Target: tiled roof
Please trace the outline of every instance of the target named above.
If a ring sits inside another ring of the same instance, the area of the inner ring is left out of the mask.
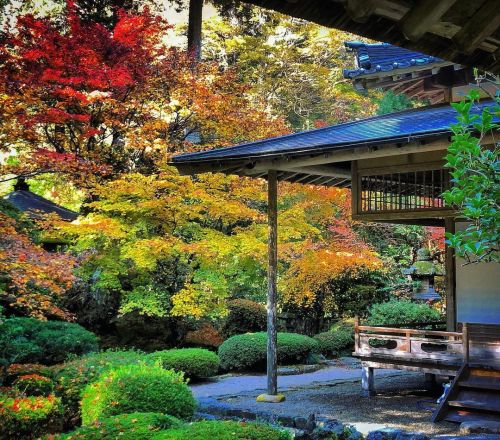
[[[233,147],[217,149],[181,155],[173,158],[173,165],[204,163],[221,161],[279,157],[284,155],[319,154],[328,151],[389,143],[407,143],[415,140],[450,134],[450,125],[457,122],[456,118],[457,112],[447,103],[446,105],[418,108],[390,114],[383,115],[299,133],[242,144]],[[486,101],[474,106],[473,113],[480,113],[482,109],[493,105],[493,101]]]
[[[345,78],[352,79],[374,74],[378,72],[386,72],[410,68],[414,66],[418,67],[433,64],[444,63],[445,61],[439,58],[412,51],[386,43],[369,44],[358,42],[345,42],[346,47],[352,50],[356,53],[357,65],[358,69],[344,69],[343,74]]]
[[[30,191],[22,190],[18,190],[10,193],[6,196],[4,198],[19,210],[25,212],[30,218],[39,218],[41,214],[48,214],[55,213],[62,219],[68,221],[73,221],[78,217],[78,213],[75,212],[60,206]]]

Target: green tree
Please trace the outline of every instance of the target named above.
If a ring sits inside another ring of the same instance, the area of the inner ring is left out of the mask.
[[[483,261],[498,262],[500,258],[499,250],[500,236],[500,214],[499,210],[500,190],[500,167],[498,143],[494,139],[493,134],[500,126],[492,119],[500,117],[500,106],[498,97],[495,105],[491,108],[486,108],[479,114],[474,111],[474,104],[479,100],[479,93],[472,90],[465,100],[459,103],[452,104],[458,114],[458,123],[452,125],[453,137],[448,150],[446,167],[451,169],[453,187],[447,191],[443,195],[447,204],[455,207],[458,211],[458,216],[467,221],[468,225],[464,230],[446,234],[448,244],[455,248],[457,254],[464,258],[470,263],[477,263]]]

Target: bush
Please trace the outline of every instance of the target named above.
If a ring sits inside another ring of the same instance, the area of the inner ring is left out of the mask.
[[[228,306],[229,312],[224,324],[222,332],[226,338],[230,337],[236,334],[240,334],[254,332],[259,332],[266,329],[267,318],[265,306],[253,301],[244,299],[237,299],[229,302]]]
[[[213,376],[217,374],[219,367],[219,360],[218,355],[206,349],[196,348],[186,348],[182,349],[176,349],[154,352],[147,356],[152,362],[159,361],[164,368],[183,372],[186,377],[193,379],[204,378]]]
[[[67,359],[70,354],[79,356],[98,350],[98,340],[95,335],[77,324],[59,321],[42,321],[32,318],[12,318],[4,320],[2,331],[7,331],[11,337],[7,340],[2,340],[1,345],[8,344],[9,348],[0,346],[0,353],[15,348],[16,352],[9,355],[13,363],[42,363],[48,365],[60,363]]]
[[[118,438],[125,440],[205,440],[209,439],[220,440],[291,440],[290,434],[286,431],[264,424],[227,421],[204,421],[186,424],[171,416],[158,413],[131,413],[108,418],[102,419],[92,425],[83,427],[67,434],[63,434],[49,438],[56,440],[114,440]]]
[[[226,370],[233,370],[260,369],[264,367],[266,363],[267,351],[267,333],[260,332],[233,336],[224,342],[219,348],[219,356],[221,363],[221,367]],[[299,363],[305,361],[309,355],[318,351],[318,343],[312,338],[303,335],[292,333],[278,333],[278,362],[281,364]]]
[[[158,366],[148,366],[143,364],[124,366],[103,374],[96,383],[90,384],[85,388],[81,405],[82,409],[82,421],[84,425],[88,425],[102,418],[125,413],[140,412],[162,412],[184,419],[190,418],[193,414],[196,407],[196,402],[181,373],[177,373],[172,370],[166,370]]]
[[[53,392],[54,385],[53,381],[49,378],[36,374],[32,374],[28,375],[19,376],[14,382],[13,387],[21,393],[30,396],[47,396]]]
[[[142,352],[130,350],[124,351],[108,351],[92,354],[75,359],[62,365],[52,367],[54,380],[56,385],[56,395],[61,396],[65,409],[65,422],[68,427],[76,426],[80,420],[80,402],[83,391],[87,384],[94,382],[104,373],[114,368],[126,365],[137,364],[145,361],[145,356]]]
[[[40,364],[12,364],[8,367],[7,371],[5,383],[7,385],[13,384],[16,379],[21,376],[27,375],[31,375],[35,374],[43,376],[52,378],[53,371],[50,367]]]
[[[39,437],[44,434],[57,432],[62,429],[62,405],[60,399],[52,395],[45,397],[36,397],[32,396],[28,397],[18,396],[0,396],[0,438],[5,439],[34,439]]]
[[[318,342],[320,351],[323,355],[330,356],[338,356],[342,350],[349,349],[354,346],[354,326],[344,323],[342,323],[333,327],[330,331],[321,333],[315,336],[314,339]]]
[[[206,347],[215,348],[219,347],[222,343],[224,339],[219,332],[212,324],[208,323],[204,323],[200,328],[187,332],[184,341],[186,345]]]
[[[62,434],[52,438],[55,440],[76,440],[80,439],[91,440],[113,440],[117,439],[126,440],[149,440],[154,432],[171,428],[181,427],[182,422],[172,416],[159,413],[129,413],[102,419],[88,426],[82,427],[68,434]]]
[[[406,300],[391,300],[391,301],[374,305],[370,308],[370,312],[367,321],[367,325],[412,325],[440,321],[441,317],[439,312],[428,305],[424,303],[416,303]]]
[[[201,421],[176,429],[171,429],[158,432],[151,437],[152,440],[205,440],[209,439],[224,440],[291,440],[290,432],[264,424],[229,421]]]

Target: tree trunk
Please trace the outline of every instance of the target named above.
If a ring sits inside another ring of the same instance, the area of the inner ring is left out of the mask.
[[[192,52],[196,60],[200,60],[201,56],[201,48],[202,26],[202,20],[203,0],[190,0],[189,7],[188,39],[188,50]]]

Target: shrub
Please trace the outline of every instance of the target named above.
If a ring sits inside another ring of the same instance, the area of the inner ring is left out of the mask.
[[[32,374],[28,375],[19,376],[15,381],[13,387],[21,393],[30,396],[47,396],[53,392],[54,385],[52,379],[36,374]]]
[[[227,440],[291,440],[290,432],[264,424],[230,421],[201,421],[175,429],[171,429],[155,433],[151,438],[153,440],[206,440],[208,439]]]
[[[159,361],[164,368],[183,372],[186,377],[193,379],[204,378],[213,376],[217,374],[219,367],[219,360],[218,355],[206,349],[196,348],[185,348],[183,349],[175,349],[155,352],[148,355],[149,359],[154,362]]]
[[[30,375],[35,374],[47,377],[52,377],[52,368],[41,364],[12,364],[8,367],[7,371],[5,385],[11,385],[19,376]]]
[[[260,332],[233,336],[224,342],[219,348],[219,355],[221,363],[221,367],[226,370],[243,370],[255,368],[260,369],[265,366],[267,353],[267,333]],[[278,333],[278,350],[277,355],[279,364],[288,364],[296,362],[304,362],[309,355],[318,351],[318,343],[312,338],[303,335],[292,333]]]
[[[438,311],[432,308],[428,305],[424,303],[416,303],[406,300],[390,300],[392,301],[373,305],[370,309],[370,313],[366,323],[369,325],[411,325],[440,321],[441,317]]]
[[[196,346],[215,348],[219,347],[222,343],[224,339],[216,328],[212,324],[208,323],[204,323],[199,329],[190,331],[186,335],[184,341],[187,345]]]
[[[328,355],[338,356],[342,350],[351,348],[354,344],[354,327],[345,323],[342,323],[333,327],[330,331],[321,333],[315,336],[314,338],[318,343],[320,352],[325,355],[330,356]]]
[[[0,396],[0,438],[11,439],[17,438],[28,439],[35,439],[46,433],[53,433],[62,430],[62,405],[60,399],[52,395],[46,397]]]
[[[42,321],[32,318],[11,318],[4,321],[5,330],[10,334],[10,340],[1,341],[2,344],[8,344],[11,348],[15,348],[16,352],[11,354],[12,363],[43,363],[47,365],[53,365],[64,361],[71,354],[80,356],[98,350],[98,340],[95,335],[77,324],[59,321]],[[5,347],[0,347],[0,352],[6,351]]]
[[[96,383],[90,384],[85,388],[82,401],[82,421],[84,425],[88,425],[104,417],[131,412],[163,412],[181,418],[190,418],[193,414],[196,407],[196,402],[181,373],[170,370],[166,370],[158,366],[148,366],[143,364],[124,366],[103,374]]]
[[[94,382],[104,373],[114,368],[126,365],[137,364],[145,361],[145,356],[142,352],[130,350],[123,351],[108,351],[92,354],[75,359],[62,365],[52,367],[56,388],[56,394],[61,396],[65,409],[65,422],[68,427],[75,426],[80,422],[80,402],[83,391],[87,384]]]
[[[258,332],[265,330],[267,320],[265,307],[258,303],[250,300],[242,299],[237,299],[229,302],[228,305],[229,313],[224,323],[222,332],[226,338],[233,336],[232,335],[253,332]]]
[[[80,439],[91,440],[114,440],[118,438],[122,440],[149,440],[154,432],[171,428],[181,427],[182,423],[175,417],[159,413],[129,413],[102,419],[88,426],[82,427],[68,434],[62,434],[52,438],[55,440],[76,440]]]

